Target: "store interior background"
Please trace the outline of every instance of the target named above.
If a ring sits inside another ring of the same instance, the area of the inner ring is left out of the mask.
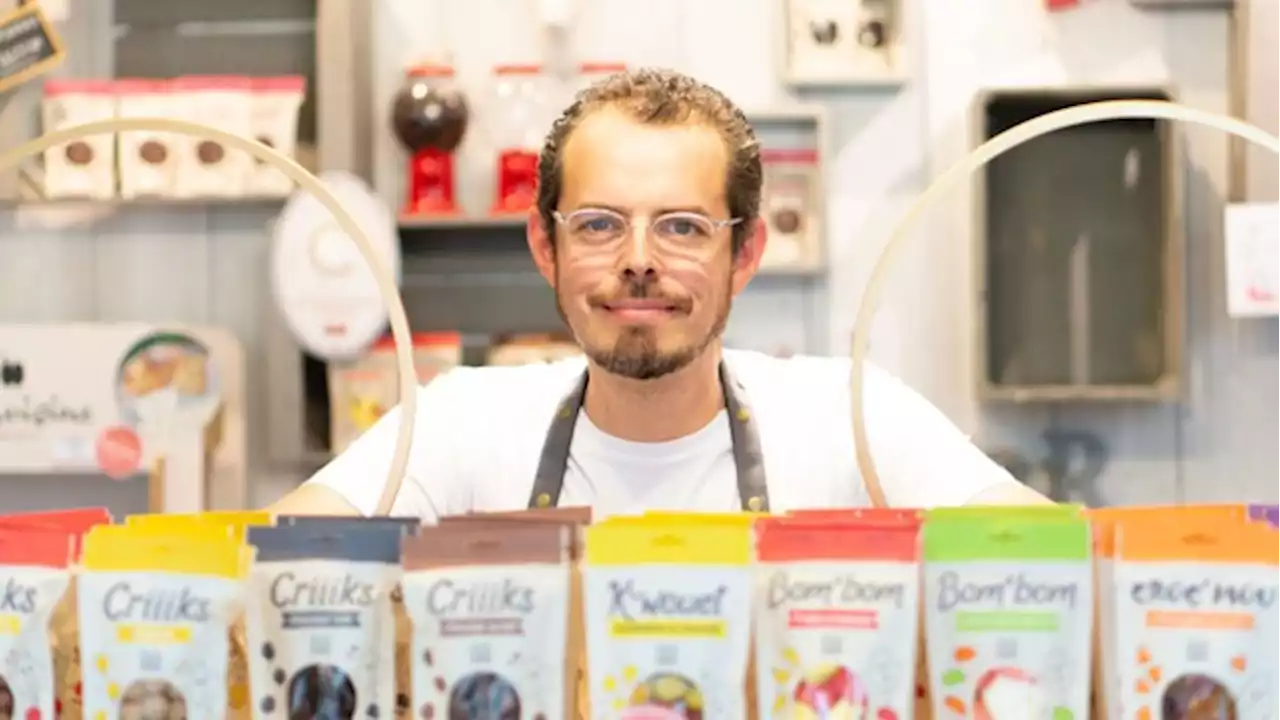
[[[1142,12],[1119,0],[1085,0],[1078,9],[1051,15],[1040,0],[906,1],[911,77],[903,87],[792,91],[779,75],[781,0],[593,0],[583,2],[568,58],[671,67],[705,79],[748,109],[784,108],[797,102],[824,106],[828,121],[828,271],[819,278],[771,277],[753,285],[736,305],[727,338],[734,346],[847,355],[857,306],[872,264],[890,230],[928,182],[970,148],[969,113],[975,93],[992,86],[1121,85],[1169,87],[1183,104],[1230,113],[1231,21],[1226,11]],[[1254,156],[1239,187],[1233,187],[1230,140],[1214,130],[1184,129],[1186,270],[1185,389],[1182,402],[1065,404],[1055,407],[981,404],[974,393],[972,274],[972,240],[965,195],[958,192],[927,218],[893,280],[872,335],[872,357],[925,395],[988,450],[1013,448],[1033,457],[1043,452],[1041,433],[1051,426],[1094,433],[1111,454],[1097,485],[1106,504],[1232,501],[1277,501],[1277,320],[1236,320],[1225,313],[1221,210],[1229,199],[1276,202],[1277,171],[1274,157]],[[255,505],[271,501],[295,485],[324,460],[304,442],[299,355],[278,317],[269,292],[267,227],[279,203],[81,208],[12,205],[0,213],[0,322],[142,321],[190,323],[228,328],[243,343],[247,360],[250,499]],[[515,62],[553,62],[566,56],[546,50],[531,0],[255,0],[187,1],[71,0],[70,20],[58,26],[70,53],[58,76],[115,77],[119,14],[142,19],[148,12],[204,12],[206,20],[280,23],[281,19],[315,16],[314,32],[298,24],[275,52],[314,52],[319,167],[346,170],[365,178],[392,205],[402,196],[403,154],[388,128],[388,111],[406,63],[449,48],[463,85],[482,93],[492,65]],[[465,253],[442,260],[406,255],[406,275],[421,274],[420,285],[405,292],[411,311],[468,322],[470,308],[546,294],[532,282],[515,291],[481,284],[455,296],[454,308],[444,308],[432,279],[480,258]],[[1269,79],[1251,81],[1250,119],[1276,132],[1276,2],[1251,0],[1254,67],[1269,68]],[[8,147],[35,135],[39,88],[23,87],[0,110],[0,145]],[[506,230],[480,232],[473,242],[520,250],[520,239]],[[0,197],[15,197],[18,179],[8,174],[0,184]],[[41,492],[38,478],[23,479],[23,492]],[[175,49],[156,46],[157,58]],[[535,312],[551,312],[548,299]]]

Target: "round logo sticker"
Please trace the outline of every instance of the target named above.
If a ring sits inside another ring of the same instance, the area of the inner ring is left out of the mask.
[[[127,427],[118,426],[105,429],[98,437],[96,444],[96,458],[99,469],[110,478],[120,480],[128,478],[136,474],[141,464],[142,452],[141,442],[136,432]]]

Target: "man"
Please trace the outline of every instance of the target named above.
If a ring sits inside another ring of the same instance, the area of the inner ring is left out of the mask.
[[[768,237],[759,212],[762,174],[758,143],[742,112],[719,92],[680,74],[645,70],[614,76],[586,90],[556,123],[541,153],[537,207],[530,214],[526,238],[536,266],[554,289],[560,313],[584,350],[586,358],[528,367],[459,368],[422,388],[408,472],[392,513],[429,519],[468,511],[591,505],[599,516],[660,508],[717,511],[866,506],[869,500],[857,467],[851,431],[849,360],[803,357],[784,359],[720,348],[731,302],[756,274]],[[873,455],[889,504],[912,507],[1045,502],[981,453],[933,405],[874,367],[866,373],[866,412]],[[280,513],[371,514],[389,468],[398,414],[394,410],[311,480],[270,509]]]

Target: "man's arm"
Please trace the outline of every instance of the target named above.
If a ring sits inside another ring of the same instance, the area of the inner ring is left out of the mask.
[[[1001,505],[1011,506],[1026,505],[1055,504],[1053,500],[1028,487],[1022,483],[1010,478],[1010,482],[1004,482],[985,488],[967,501],[964,505],[976,505],[980,506]]]
[[[982,451],[932,403],[882,369],[868,364],[865,379],[865,409],[870,448],[890,506],[921,508],[964,505],[1031,505],[1053,503],[1050,499],[1024,485]]]
[[[337,516],[355,516],[360,515],[359,511],[337,491],[323,485],[308,483],[295,489],[276,502],[268,506],[266,510],[274,515],[314,515]]]
[[[408,466],[392,509],[394,515],[418,517],[424,521],[432,521],[451,507],[460,504],[449,460],[457,450],[457,417],[467,389],[464,369],[443,375],[418,390],[416,419]],[[265,509],[275,514],[350,516],[367,516],[374,513],[388,476],[402,417],[400,407],[389,412],[305,483]]]

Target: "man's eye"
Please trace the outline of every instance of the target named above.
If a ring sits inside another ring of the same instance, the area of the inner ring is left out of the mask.
[[[688,218],[668,218],[660,221],[658,227],[659,233],[672,237],[700,237],[708,234],[708,229],[704,224]]]
[[[607,236],[619,232],[621,225],[619,221],[613,218],[605,217],[590,217],[581,219],[573,225],[574,232],[585,235],[598,236]]]

